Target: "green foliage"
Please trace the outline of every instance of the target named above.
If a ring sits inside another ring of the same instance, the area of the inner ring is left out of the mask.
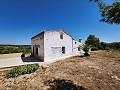
[[[93,47],[92,46],[91,51],[94,51],[99,50],[98,47]]]
[[[86,53],[88,53],[90,48],[89,49],[89,45],[87,44],[85,44],[83,48],[83,51]]]
[[[31,46],[29,45],[0,45],[0,54],[4,54],[13,53],[22,53],[20,52],[25,53],[31,53]]]
[[[108,45],[104,42],[101,42],[101,44],[102,48],[100,49],[105,50],[107,46]]]
[[[114,43],[110,43],[100,42],[99,38],[98,38],[93,35],[89,35],[86,41],[85,40],[85,44],[89,45],[92,51],[99,50],[120,50],[120,43],[119,42],[117,43],[118,42]]]
[[[112,4],[110,5],[106,5],[106,4],[101,1],[103,0],[89,0],[92,1],[97,2],[100,10],[101,16],[101,20],[100,21],[109,23],[110,24],[120,24],[120,0],[114,0]]]
[[[90,48],[88,44],[85,44],[83,47],[83,48],[84,53],[85,51],[84,56],[90,56],[88,53]]]
[[[15,67],[11,70],[6,73],[7,78],[9,78],[16,77],[20,75],[29,74],[34,72],[38,69],[39,65],[40,64],[28,64],[30,65],[19,66]]]
[[[98,38],[93,35],[89,35],[86,41],[85,40],[85,44],[89,45],[91,47],[91,51],[92,49],[95,50],[99,50],[97,49],[101,48],[100,42],[99,38]]]
[[[111,24],[115,23],[116,24],[120,24],[120,2],[113,2],[113,4],[112,5],[108,5],[101,3],[99,3],[100,10],[102,19],[99,21],[106,22]]]
[[[117,43],[108,43],[107,46],[108,49],[119,50],[120,50],[120,42],[115,42]]]

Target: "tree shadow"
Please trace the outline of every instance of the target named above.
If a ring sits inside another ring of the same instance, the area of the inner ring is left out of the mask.
[[[83,55],[78,56],[82,58],[86,56]]]
[[[61,79],[63,80],[59,79],[54,79],[56,80],[49,80],[46,82],[45,83],[45,84],[50,86],[50,89],[48,90],[88,90],[82,86],[75,85],[72,81],[68,80]]]
[[[83,58],[86,57],[90,57],[90,54],[85,54],[87,55],[80,55],[79,57]]]

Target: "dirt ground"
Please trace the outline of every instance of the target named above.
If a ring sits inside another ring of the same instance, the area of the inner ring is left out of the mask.
[[[13,53],[9,54],[0,54],[0,60],[3,59],[13,58],[17,57],[21,57],[22,53]],[[31,55],[29,54],[31,53],[29,53],[25,54],[26,57]]]
[[[21,57],[22,53],[14,53],[10,54],[0,54],[0,60],[3,59],[12,58],[17,57]]]
[[[120,90],[120,51],[114,51],[110,52],[106,51],[99,51],[95,52],[92,52],[90,57],[77,56],[65,59],[66,60],[58,61],[48,65],[50,67],[48,68],[44,68],[40,67],[35,73],[24,75],[19,76],[19,77],[7,79],[5,76],[5,72],[7,71],[0,71],[0,90]]]

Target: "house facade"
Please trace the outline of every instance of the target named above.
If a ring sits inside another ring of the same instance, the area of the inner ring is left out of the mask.
[[[49,62],[56,59],[66,58],[67,57],[79,54],[81,53],[81,51],[79,47],[80,45],[81,47],[82,43],[81,38],[79,41],[75,41],[72,37],[73,36],[71,36],[62,30],[46,30],[31,38],[31,44],[32,52],[32,56],[33,56],[40,59],[41,60],[45,62]]]

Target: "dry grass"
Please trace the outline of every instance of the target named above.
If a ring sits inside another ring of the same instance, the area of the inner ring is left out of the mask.
[[[8,90],[6,89],[13,90],[64,90],[72,90],[69,88],[73,88],[73,90],[120,90],[120,52],[118,51],[106,52],[108,51],[101,51],[97,52],[92,52],[90,57],[83,57],[77,56],[73,57],[60,61],[58,61],[52,64],[49,64],[49,68],[45,69],[39,68],[35,73],[31,74],[29,74],[17,77],[17,78],[6,79],[4,73],[5,72],[0,72],[0,90]]]

